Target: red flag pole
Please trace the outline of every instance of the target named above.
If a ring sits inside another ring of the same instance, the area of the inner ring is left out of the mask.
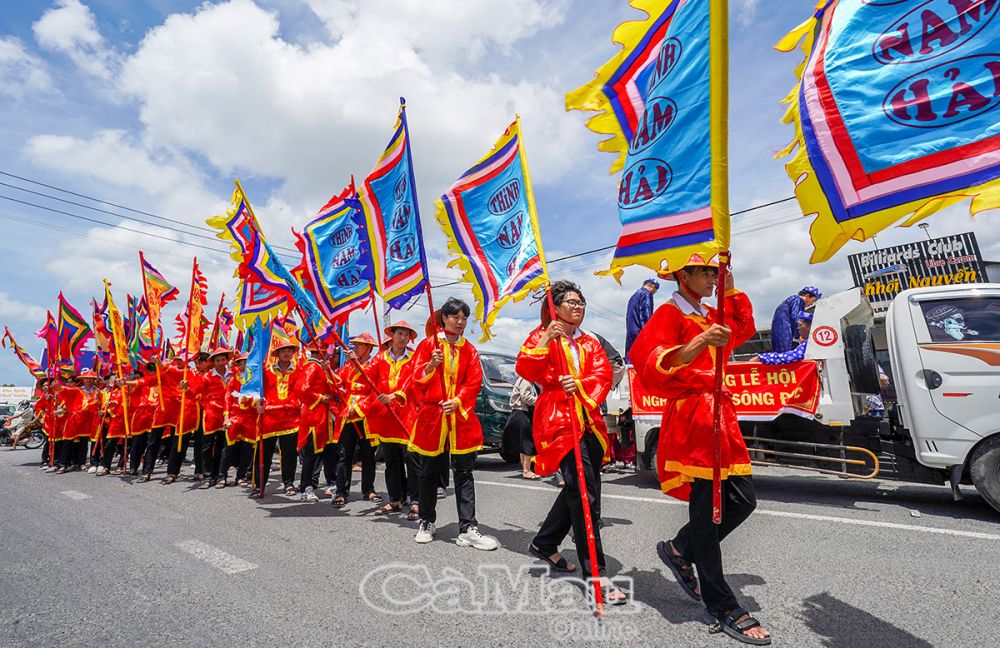
[[[197,281],[197,258],[195,257],[193,261],[192,272],[192,288],[189,296],[187,321],[184,338],[184,362],[182,378],[182,382],[186,382],[188,371],[190,338],[192,328],[191,305],[191,301],[195,296],[194,286]],[[178,453],[182,451],[183,429],[185,404],[187,389],[181,391],[181,398],[178,423],[176,431],[178,438]],[[197,299],[201,300],[201,290],[199,286]],[[200,327],[200,320],[198,323]]]
[[[155,329],[154,331],[151,310],[151,303],[145,276],[145,264],[143,251],[139,251],[141,277],[143,288],[143,294],[146,300],[147,306],[147,324],[149,329],[150,341],[155,344]],[[162,391],[161,373],[159,363],[156,364],[158,404],[161,411],[165,410]]]
[[[573,450],[579,490],[584,520],[591,579],[594,590],[596,608],[595,615],[599,617],[604,617],[604,603],[600,585],[600,579],[596,551],[596,541],[586,482],[580,446],[584,433],[574,411],[570,417],[572,434],[574,439]],[[566,343],[562,337],[556,341],[559,351],[552,350],[557,358],[558,368],[560,375],[571,375],[565,353]],[[551,321],[558,321],[556,310],[552,296],[550,286],[546,286],[546,294]],[[578,395],[574,394],[571,401],[571,405],[575,410],[579,403]]]
[[[717,525],[721,524],[722,511],[721,464],[721,434],[722,430],[721,409],[723,394],[725,364],[728,347],[717,348],[715,350],[715,380],[713,396],[713,465],[712,469],[713,491],[713,500],[712,517],[713,523]],[[717,323],[721,326],[725,326],[725,316],[726,312],[725,303],[726,283],[730,262],[730,255],[728,251],[720,254],[718,281],[716,288],[717,296]]]

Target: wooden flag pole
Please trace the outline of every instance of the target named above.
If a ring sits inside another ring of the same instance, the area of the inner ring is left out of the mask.
[[[193,289],[189,295],[188,314],[184,338],[184,363],[182,377],[182,382],[186,383],[188,374],[189,352],[192,325],[191,316],[191,299],[194,293]],[[175,431],[178,437],[178,454],[182,451],[183,430],[185,405],[187,389],[186,386],[181,392],[181,396],[178,425]],[[197,267],[197,258],[195,257],[193,262],[192,273],[192,287],[197,281],[196,269]],[[201,300],[201,292],[199,287],[199,294],[198,299]],[[200,320],[198,324],[200,327]]]

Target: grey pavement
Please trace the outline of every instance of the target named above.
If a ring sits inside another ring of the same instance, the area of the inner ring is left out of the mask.
[[[685,522],[686,507],[660,494],[650,473],[605,476],[602,536],[611,574],[629,579],[634,605],[610,609],[602,626],[593,622],[581,589],[571,580],[539,574],[541,565],[525,549],[557,492],[549,482],[528,482],[494,455],[481,457],[476,475],[479,528],[501,541],[499,551],[483,552],[456,546],[457,521],[453,496],[439,501],[438,539],[427,545],[414,544],[415,524],[397,516],[374,518],[373,506],[354,497],[343,510],[271,493],[261,504],[247,498],[245,489],[195,490],[195,482],[132,484],[130,478],[46,474],[38,469],[38,450],[0,451],[0,594],[0,645],[175,646],[318,645],[359,646],[507,646],[595,645],[724,647],[740,645],[700,623],[701,606],[686,598],[656,556],[655,545]],[[899,647],[996,645],[1000,587],[1000,517],[969,488],[963,501],[953,502],[948,488],[845,480],[772,469],[756,471],[759,510],[723,544],[727,573],[742,603],[773,633],[775,646]],[[570,560],[576,557],[570,540],[563,548]]]

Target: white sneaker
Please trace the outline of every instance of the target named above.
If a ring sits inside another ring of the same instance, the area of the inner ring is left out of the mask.
[[[470,546],[476,549],[487,551],[498,549],[499,545],[497,540],[489,536],[485,536],[480,533],[477,526],[470,526],[464,533],[460,533],[456,541],[457,546]]]
[[[305,502],[311,503],[315,503],[319,501],[319,497],[315,493],[313,487],[307,487],[306,491],[301,495],[301,500]]]
[[[103,476],[108,474],[109,470],[103,466],[101,466],[97,468],[96,472],[96,476]]]
[[[420,544],[425,544],[431,542],[434,537],[436,529],[433,523],[421,520],[415,537],[415,541]]]
[[[97,467],[95,466],[91,466],[87,471],[88,474],[95,474],[97,471]]]

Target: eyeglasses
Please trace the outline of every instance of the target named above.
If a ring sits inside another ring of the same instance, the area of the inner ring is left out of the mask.
[[[578,308],[585,309],[587,305],[586,302],[578,300],[572,299],[562,301],[562,305],[567,305],[571,308]]]

